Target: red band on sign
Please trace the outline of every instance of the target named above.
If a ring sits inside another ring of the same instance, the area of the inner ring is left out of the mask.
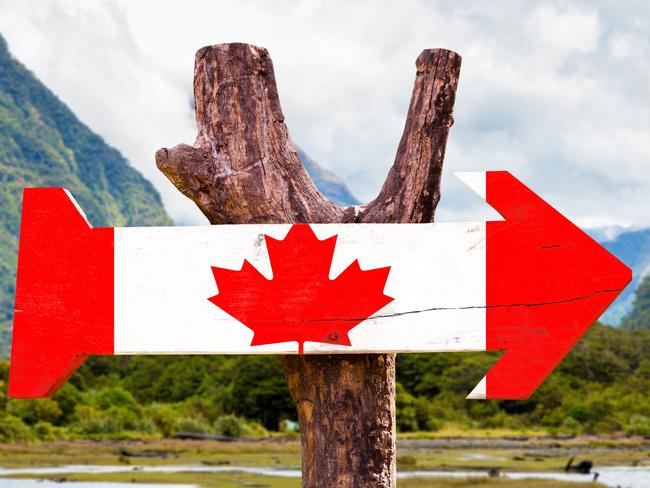
[[[114,301],[113,228],[92,229],[63,188],[46,188],[24,190],[18,265],[9,394],[13,398],[45,397],[54,392],[85,359],[90,354],[113,354]]]
[[[487,349],[506,351],[486,376],[486,398],[527,399],[631,280],[631,270],[505,170],[486,172],[486,199],[506,220],[487,222],[486,289],[487,312],[486,317]]]

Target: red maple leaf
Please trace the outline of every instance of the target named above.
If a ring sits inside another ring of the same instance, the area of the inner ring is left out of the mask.
[[[351,329],[393,300],[382,293],[391,267],[362,270],[356,260],[334,279],[328,279],[337,236],[319,241],[308,224],[292,225],[284,240],[277,240],[265,235],[266,243],[274,276],[269,281],[245,259],[240,270],[211,267],[220,293],[208,299],[230,315],[254,331],[251,346],[292,341],[298,341],[300,354],[305,341],[351,345],[348,334]]]

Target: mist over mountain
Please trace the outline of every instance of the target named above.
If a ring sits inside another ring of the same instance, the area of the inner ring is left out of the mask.
[[[297,148],[298,154],[305,168],[319,190],[329,199],[333,202],[340,205],[356,205],[360,203],[352,194],[346,184],[336,175],[332,172],[320,166],[301,149]]]

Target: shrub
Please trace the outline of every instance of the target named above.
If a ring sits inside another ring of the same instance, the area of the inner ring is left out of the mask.
[[[416,420],[419,430],[436,431],[440,429],[441,425],[441,420],[439,419],[437,410],[433,404],[425,397],[419,397],[415,400],[414,404]]]
[[[114,406],[103,412],[103,416],[112,418],[118,425],[120,430],[138,430],[140,423],[140,417],[132,410],[128,408]]]
[[[132,430],[143,433],[152,434],[156,433],[157,429],[156,425],[153,421],[148,418],[138,417],[134,425],[133,426]]]
[[[650,418],[643,415],[634,415],[628,423],[626,428],[626,432],[633,435],[650,436]]]
[[[160,433],[165,437],[170,437],[174,435],[176,431],[176,424],[179,417],[179,413],[170,404],[154,403],[144,408],[144,412],[145,418],[149,419],[155,426]]]
[[[194,395],[183,402],[180,408],[180,413],[184,416],[194,418],[200,417],[205,419],[209,422],[216,420],[219,416],[221,412],[221,408],[208,398],[204,398]]]
[[[53,423],[63,414],[59,407],[58,403],[50,398],[42,399],[31,399],[11,400],[8,404],[7,411],[13,416],[18,417],[25,423],[29,425],[35,425],[37,422],[42,421]]]
[[[399,383],[396,383],[396,420],[397,430],[403,432],[410,432],[418,430],[417,411],[415,406],[416,402],[415,398],[405,390],[403,386]]]
[[[623,430],[623,425],[618,420],[613,417],[608,416],[602,418],[596,422],[595,422],[591,431],[596,434],[619,432]]]
[[[49,423],[50,422],[40,421],[34,426],[33,430],[36,437],[39,440],[48,442],[49,441],[62,440],[66,438],[66,434],[65,429],[60,427],[56,427]]]
[[[1,380],[0,381],[0,411],[5,411],[7,406],[8,401],[7,390],[7,385],[5,381]],[[3,363],[5,362],[0,362],[0,368],[1,370],[1,365],[5,364]]]
[[[250,419],[258,421],[268,429],[276,428],[282,418],[290,418],[295,416],[295,407],[290,395],[280,362],[279,357],[272,355],[259,355],[257,356],[240,356],[235,359],[232,370],[231,388],[228,389],[227,399],[223,402],[225,411]]]
[[[574,419],[579,422],[584,422],[588,421],[590,417],[590,413],[586,406],[578,404],[573,406],[569,409],[567,414]]]
[[[211,429],[210,425],[206,423],[204,419],[201,418],[183,417],[176,421],[174,432],[179,432],[204,433],[210,433]]]
[[[490,417],[484,420],[479,425],[484,428],[489,428],[491,429],[504,427],[507,421],[508,416],[504,411],[499,411]]]
[[[70,419],[74,415],[75,407],[79,404],[83,402],[84,398],[83,394],[70,382],[66,382],[61,387],[52,398],[52,399],[56,401],[62,413],[61,416],[55,424],[63,423]]]
[[[28,426],[19,418],[11,415],[0,417],[0,442],[29,442],[32,438],[32,433]]]
[[[214,429],[216,433],[226,436],[233,437],[242,437],[244,430],[244,422],[235,416],[233,415],[224,415],[217,418],[213,424]]]
[[[566,417],[562,422],[559,427],[559,432],[564,433],[562,434],[578,435],[581,431],[580,423],[576,419],[572,417]]]
[[[138,406],[136,401],[130,392],[120,387],[113,386],[104,388],[98,393],[94,400],[95,405],[102,410],[107,410],[113,407],[118,407],[122,409],[127,409],[137,413],[138,409]]]
[[[417,461],[415,457],[411,455],[399,455],[397,458],[397,462],[398,466],[407,467],[413,467],[417,465]]]
[[[261,424],[255,421],[251,421],[244,423],[243,428],[242,437],[259,438],[268,438],[270,435],[267,429]]]
[[[108,415],[104,412],[98,410],[94,407],[86,405],[78,405],[75,410],[75,415],[76,419],[73,425],[74,432],[81,434],[106,434],[119,432],[123,429],[117,418],[112,415]]]

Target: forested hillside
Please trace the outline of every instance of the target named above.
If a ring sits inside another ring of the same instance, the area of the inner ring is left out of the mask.
[[[632,306],[631,312],[623,319],[622,324],[625,327],[634,329],[643,328],[650,329],[650,274],[649,274],[642,278],[639,286],[636,292]]]
[[[258,356],[132,357],[95,357],[90,359],[53,398],[41,400],[10,400],[6,399],[7,361],[0,363],[0,441],[78,437],[110,438],[171,436],[180,431],[236,435],[267,436],[267,430],[277,430],[282,419],[295,419],[295,412],[277,356]],[[534,395],[527,401],[469,401],[464,399],[498,357],[490,353],[403,354],[398,356],[397,379],[397,423],[399,431],[432,431],[451,425],[461,428],[505,428],[517,430],[531,429],[564,434],[622,432],[650,436],[650,329],[617,329],[600,325],[593,328]]]
[[[7,355],[9,348],[10,328],[13,312],[13,302],[22,191],[24,187],[63,186],[70,190],[83,208],[92,224],[97,226],[116,225],[169,225],[171,221],[162,206],[159,195],[150,183],[134,170],[117,150],[109,146],[86,126],[49,90],[22,65],[11,57],[4,40],[0,35],[0,355]]]
[[[601,317],[602,321],[611,325],[619,325],[624,317],[630,312],[635,296],[636,291],[640,284],[640,278],[650,271],[650,229],[631,230],[620,233],[612,239],[603,239],[601,242],[603,246],[616,256],[633,270],[633,280],[623,292]]]

